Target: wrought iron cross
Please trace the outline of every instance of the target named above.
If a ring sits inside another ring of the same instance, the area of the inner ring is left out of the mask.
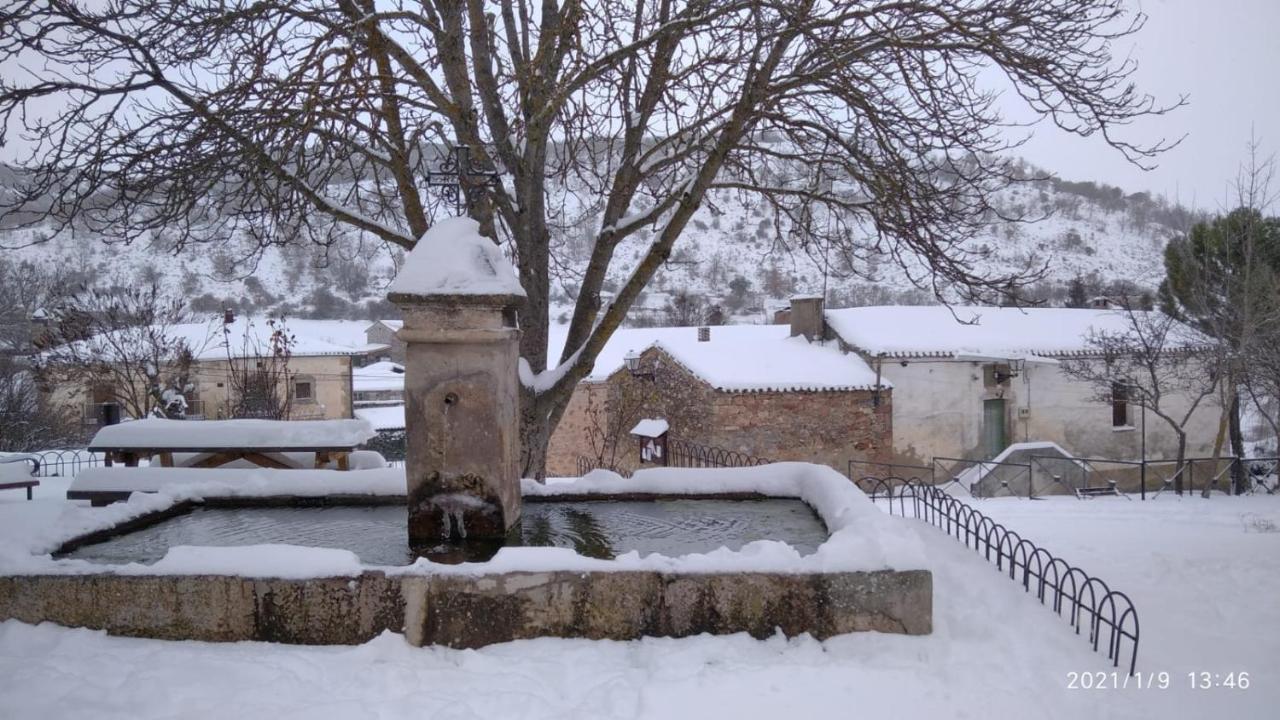
[[[453,148],[441,163],[437,171],[428,172],[427,182],[428,186],[442,189],[446,198],[454,203],[456,213],[461,216],[464,210],[471,211],[475,199],[474,191],[479,188],[497,186],[499,175],[496,171],[489,171],[473,166],[470,149],[462,145]]]

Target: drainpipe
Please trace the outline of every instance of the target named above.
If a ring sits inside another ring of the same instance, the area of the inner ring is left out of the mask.
[[[873,407],[879,408],[881,401],[882,376],[881,371],[883,355],[876,357],[875,367],[876,377],[876,383],[873,392]]]

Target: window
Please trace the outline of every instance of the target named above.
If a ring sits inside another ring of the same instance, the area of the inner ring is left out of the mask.
[[[1129,403],[1131,390],[1127,382],[1113,382],[1111,395],[1112,415],[1113,427],[1129,427]]]
[[[310,401],[314,399],[314,389],[311,380],[300,380],[294,382],[294,399],[298,401]]]

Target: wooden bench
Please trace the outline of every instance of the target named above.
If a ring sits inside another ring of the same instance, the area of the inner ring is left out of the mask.
[[[28,502],[33,499],[33,488],[40,484],[38,480],[29,480],[6,482],[0,482],[0,490],[25,488]]]

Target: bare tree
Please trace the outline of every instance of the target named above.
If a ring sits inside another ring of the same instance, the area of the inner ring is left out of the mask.
[[[302,241],[330,244],[342,224],[408,249],[442,210],[426,192],[424,177],[437,150],[458,144],[502,174],[493,192],[468,193],[485,232],[509,247],[528,298],[521,310],[522,354],[534,368],[546,368],[552,268],[566,268],[561,230],[598,213],[569,328],[557,382],[527,388],[522,409],[524,471],[541,477],[548,438],[572,392],[642,290],[669,257],[694,213],[722,193],[757,194],[769,203],[781,242],[852,267],[880,259],[901,264],[912,283],[945,298],[988,299],[1010,294],[1039,271],[983,271],[966,241],[999,216],[991,195],[1020,177],[1001,152],[1011,147],[987,77],[1001,76],[1032,110],[1074,135],[1099,137],[1134,163],[1145,164],[1170,143],[1135,144],[1117,133],[1136,118],[1169,110],[1133,88],[1134,61],[1112,56],[1113,43],[1138,31],[1146,19],[1125,0],[941,0],[867,4],[858,0],[545,0],[337,0],[113,0],[91,7],[62,0],[16,0],[0,16],[0,62],[23,71],[0,81],[0,123],[22,131],[33,150],[21,166],[25,184],[1,209],[7,215],[76,223],[128,240],[163,228],[178,246],[238,232],[266,244]],[[642,240],[640,258],[608,305],[600,293],[624,240]]]
[[[232,322],[224,323],[223,334],[226,353],[229,383],[229,415],[234,418],[290,419],[293,400],[293,381],[296,375],[289,366],[296,337],[288,330],[285,319],[267,319],[268,334],[264,343],[256,331],[252,319],[246,320],[242,336],[235,337]]]
[[[134,419],[155,415],[178,418],[185,416],[186,404],[185,397],[192,387],[190,376],[195,356],[191,343],[173,328],[184,316],[181,301],[165,299],[157,285],[137,288],[82,288],[64,305],[56,309],[56,321],[45,341],[49,347],[36,357],[36,368],[41,381],[51,386],[96,394],[102,401],[118,403],[126,415]]]
[[[1166,314],[1135,309],[1126,296],[1122,310],[1126,326],[1123,331],[1090,331],[1087,356],[1062,361],[1062,369],[1070,377],[1087,383],[1092,387],[1094,400],[1111,403],[1119,391],[1128,403],[1144,408],[1165,422],[1179,440],[1174,473],[1175,492],[1182,495],[1187,439],[1186,425],[1204,400],[1215,393],[1218,385],[1216,356],[1203,338],[1190,334],[1190,329]],[[1186,404],[1180,413],[1169,400],[1180,395]]]
[[[673,294],[671,298],[663,309],[666,319],[666,324],[672,326],[686,326],[699,325],[703,323],[706,315],[706,302],[701,295],[684,290],[680,290]]]
[[[54,308],[65,302],[68,292],[73,292],[77,283],[73,282],[72,273],[60,266],[51,264],[39,264],[26,260],[14,262],[0,256],[0,353],[8,352],[24,354],[40,343],[44,328],[41,321],[51,320]]]
[[[13,358],[0,355],[0,452],[23,452],[74,445],[80,440],[76,420],[66,409],[42,402],[33,373]]]

